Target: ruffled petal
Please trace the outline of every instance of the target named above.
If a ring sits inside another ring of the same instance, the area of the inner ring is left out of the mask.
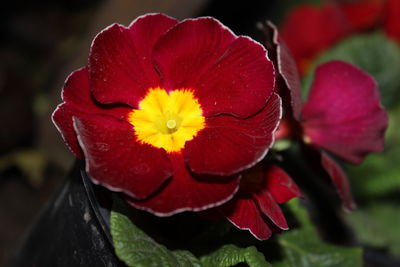
[[[206,128],[200,131],[194,139],[186,143],[184,151],[186,161],[192,171],[196,173],[220,175],[224,176],[233,174],[250,167],[254,165],[264,157],[274,140],[274,133],[281,116],[281,104],[279,96],[273,94],[267,104],[262,111],[252,117],[245,119],[240,119],[230,116],[218,116],[206,119]]]
[[[101,184],[113,191],[121,191],[128,195],[139,199],[147,197],[163,184],[172,174],[172,166],[164,150],[155,148],[149,145],[138,143],[131,125],[127,122],[118,120],[111,116],[91,115],[86,115],[81,117],[74,117],[74,127],[77,133],[79,142],[84,152],[86,163],[86,171],[94,182]]]
[[[317,146],[324,148],[344,159],[355,164],[360,163],[368,153],[380,151],[383,149],[384,141],[384,135],[387,125],[387,115],[380,103],[379,90],[376,83],[371,76],[351,64],[339,61],[332,61],[322,65],[317,68],[314,81],[312,85],[309,97],[302,111],[304,134],[305,141]]]
[[[93,94],[98,101],[105,104],[112,103],[125,103],[136,108],[138,103],[145,95],[148,89],[160,85],[160,79],[152,63],[151,55],[155,44],[162,35],[178,22],[174,19],[162,14],[149,14],[138,18],[128,27],[114,24],[104,30],[97,35],[92,44],[89,59],[90,83]]]
[[[338,193],[342,200],[344,210],[350,211],[353,210],[356,206],[353,200],[350,185],[347,177],[345,173],[341,167],[325,152],[321,152],[321,164],[328,174]]]
[[[236,36],[218,21],[209,17],[204,18],[190,19],[183,21],[161,37],[154,50],[154,59],[161,74],[163,87],[170,89],[190,88],[195,91],[195,95],[202,106],[204,115],[209,116],[221,113],[227,113],[242,117],[250,116],[261,109],[273,91],[274,83],[274,71],[272,63],[267,57],[265,49],[259,44],[249,38]]]
[[[290,200],[295,197],[299,197],[302,195],[300,189],[287,173],[276,165],[270,165],[266,170],[266,189],[272,196],[277,203],[281,204],[286,202]]]
[[[190,173],[184,162],[183,156],[177,153],[169,154],[173,169],[173,178],[161,188],[157,192],[147,199],[143,200],[137,200],[129,198],[128,201],[134,207],[148,211],[158,216],[168,216],[185,211],[200,211],[220,205],[231,199],[238,189],[239,185],[239,176],[229,177],[224,177],[224,181],[220,178],[210,177],[199,179]]]
[[[72,73],[66,80],[62,93],[63,103],[58,106],[52,115],[52,120],[61,134],[66,144],[76,157],[83,159],[84,157],[83,153],[79,145],[75,131],[74,132],[72,117],[75,116],[79,116],[83,114],[108,114],[121,119],[129,112],[128,108],[121,106],[102,106],[94,101],[89,89],[88,74],[87,66]]]
[[[249,196],[243,194],[236,197],[231,201],[223,206],[219,208],[220,212],[225,215],[228,220],[238,228],[244,230],[249,230],[249,232],[259,240],[265,240],[269,238],[272,234],[272,230],[264,220],[262,215],[253,199]]]
[[[263,214],[269,218],[276,226],[283,230],[287,230],[288,226],[286,220],[282,211],[271,195],[267,190],[260,190],[252,193],[252,195],[258,206]]]

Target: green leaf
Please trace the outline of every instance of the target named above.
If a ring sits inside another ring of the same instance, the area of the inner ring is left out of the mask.
[[[356,248],[342,247],[329,244],[322,241],[310,221],[305,210],[300,207],[297,199],[289,202],[291,209],[299,220],[301,224],[300,228],[291,230],[279,236],[278,241],[282,248],[285,260],[276,265],[280,266],[309,267],[353,267],[362,266],[362,248]]]
[[[225,245],[216,251],[208,255],[201,258],[201,262],[204,267],[226,267],[233,266],[239,263],[247,263],[251,267],[264,267],[271,266],[265,259],[263,254],[258,251],[254,246],[252,246],[245,248],[240,248],[234,245]]]
[[[400,48],[396,43],[390,40],[382,32],[378,32],[370,34],[357,35],[344,40],[328,51],[324,53],[314,61],[303,82],[304,94],[302,95],[306,96],[311,85],[315,68],[320,64],[332,60],[342,60],[354,64],[370,74],[376,79],[381,91],[382,102],[385,107],[390,109],[399,103],[400,95]]]
[[[375,247],[384,247],[388,248],[389,252],[395,256],[400,257],[400,229],[398,226],[400,223],[400,208],[394,204],[379,203],[357,210],[352,213],[346,214],[346,220],[353,226],[356,233],[362,242]]]
[[[132,223],[129,217],[125,214],[122,201],[116,197],[114,200],[114,206],[111,215],[111,233],[113,240],[115,251],[117,256],[130,267],[145,267],[156,266],[175,267],[179,266],[186,267],[201,267],[199,260],[188,251],[170,251],[163,245],[159,244]]]

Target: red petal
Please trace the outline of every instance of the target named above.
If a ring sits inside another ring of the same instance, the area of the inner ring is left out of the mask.
[[[161,38],[154,49],[154,58],[163,79],[163,86],[170,89],[191,88],[195,90],[195,94],[202,106],[205,117],[220,113],[230,113],[242,117],[250,116],[260,110],[273,91],[274,83],[274,74],[273,65],[267,57],[265,49],[259,44],[246,37],[237,37],[218,21],[212,18],[188,19],[177,25]]]
[[[396,0],[387,0],[386,9],[385,26],[385,30],[388,36],[400,44],[400,1]]]
[[[370,29],[378,25],[383,15],[383,1],[378,0],[361,0],[361,1],[345,3],[340,4],[340,8],[348,20],[353,30],[357,31],[361,31]],[[399,0],[394,0],[397,2]]]
[[[114,107],[101,106],[97,103],[94,102],[89,90],[88,75],[88,71],[86,67],[84,67],[72,73],[66,80],[62,93],[63,103],[57,107],[52,116],[53,121],[70,150],[74,153],[76,157],[83,159],[84,157],[83,153],[79,145],[76,134],[73,128],[73,124],[72,117],[81,115],[82,114],[109,114],[114,116],[117,118],[122,118],[130,111],[125,107]]]
[[[387,115],[380,103],[379,90],[376,83],[371,76],[352,65],[341,61],[332,61],[322,65],[317,68],[314,81],[312,85],[308,100],[305,104],[302,112],[304,133],[311,143],[328,150],[346,160],[356,164],[361,162],[368,153],[382,150],[384,143],[384,133],[387,126]]]
[[[149,198],[144,200],[140,200],[128,199],[129,203],[135,207],[141,209],[148,211],[159,216],[167,216],[188,210],[195,211],[200,211],[220,205],[231,199],[238,189],[239,183],[239,177],[225,177],[223,182],[221,178],[209,177],[206,179],[198,179],[191,174],[185,165],[183,157],[180,153],[169,154],[173,167],[173,178],[155,194]]]
[[[282,211],[269,192],[268,192],[265,187],[264,190],[258,191],[253,192],[252,194],[260,209],[262,213],[266,216],[278,227],[284,230],[288,230],[288,226],[286,220]]]
[[[136,19],[128,28],[117,24],[112,25],[98,34],[93,41],[89,58],[90,80],[91,88],[96,99],[102,103],[126,103],[133,107],[137,107],[137,103],[142,99],[150,87],[155,87],[160,85],[160,79],[152,63],[151,55],[154,45],[164,33],[178,22],[174,19],[161,14],[148,14]]]
[[[79,118],[74,117],[74,126],[78,135],[78,139],[85,155],[86,163],[86,169],[90,177],[97,183],[99,183],[114,191],[121,191],[130,196],[137,198],[144,198],[148,196],[152,193],[172,175],[172,166],[164,150],[155,148],[145,144],[140,144],[136,140],[132,126],[128,122],[118,120],[110,116],[90,115],[86,115]]]
[[[273,38],[272,40],[276,47],[277,61],[277,69],[283,80],[285,85],[285,90],[288,90],[289,94],[283,94],[281,96],[283,100],[284,107],[286,102],[290,103],[291,110],[295,119],[299,120],[302,106],[301,91],[300,78],[296,63],[287,46],[279,34],[277,29],[275,25],[268,20],[267,25],[271,33],[272,31]],[[289,95],[288,99],[284,96]]]
[[[339,165],[325,152],[321,152],[321,163],[323,167],[329,175],[332,182],[335,186],[343,202],[343,208],[348,211],[353,210],[356,206],[352,198],[351,190],[349,182],[345,173]]]
[[[301,192],[299,188],[287,173],[277,166],[275,165],[270,165],[266,170],[266,189],[273,197],[276,202],[280,204],[284,203],[295,197],[301,197]]]
[[[335,4],[329,3],[325,3],[322,7],[318,7],[306,4],[298,6],[289,13],[281,28],[281,35],[285,41],[296,59],[299,66],[304,64],[303,60],[309,60],[324,49],[329,47],[337,41],[341,39],[350,33],[350,26],[343,14]]]
[[[185,158],[191,170],[196,173],[200,173],[220,175],[224,176],[233,174],[250,167],[254,165],[264,157],[274,140],[274,134],[281,115],[280,99],[275,93],[270,99],[262,111],[252,117],[245,119],[240,119],[230,116],[218,116],[206,119],[206,127],[192,140],[187,142],[185,146]]]
[[[257,206],[252,198],[249,196],[242,195],[237,197],[231,201],[220,208],[218,208],[227,218],[228,220],[238,228],[244,230],[249,230],[251,234],[260,240],[264,240],[268,239],[272,235],[272,231],[268,225],[264,220]]]

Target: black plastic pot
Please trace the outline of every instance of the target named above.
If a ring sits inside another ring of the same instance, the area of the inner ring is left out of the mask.
[[[114,253],[109,230],[109,217],[111,202],[111,192],[93,184],[88,178],[84,170],[84,163],[78,160],[69,175],[68,179],[60,191],[45,209],[34,226],[26,237],[21,247],[17,253],[13,265],[17,267],[40,266],[38,267],[53,266],[64,266],[68,267],[77,266],[126,266],[120,261],[119,261]]]

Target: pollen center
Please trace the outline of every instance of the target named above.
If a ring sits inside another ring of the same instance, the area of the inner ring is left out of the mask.
[[[177,124],[175,120],[168,120],[166,124],[166,126],[170,129],[174,129],[175,128]]]
[[[128,122],[132,124],[137,138],[140,142],[148,144],[158,148],[162,148],[169,152],[179,152],[184,148],[186,141],[192,140],[196,136],[199,131],[205,127],[205,119],[202,114],[202,110],[200,105],[194,95],[192,90],[186,89],[179,89],[168,92],[161,88],[150,88],[147,94],[139,103],[138,109],[133,109],[128,116]]]

